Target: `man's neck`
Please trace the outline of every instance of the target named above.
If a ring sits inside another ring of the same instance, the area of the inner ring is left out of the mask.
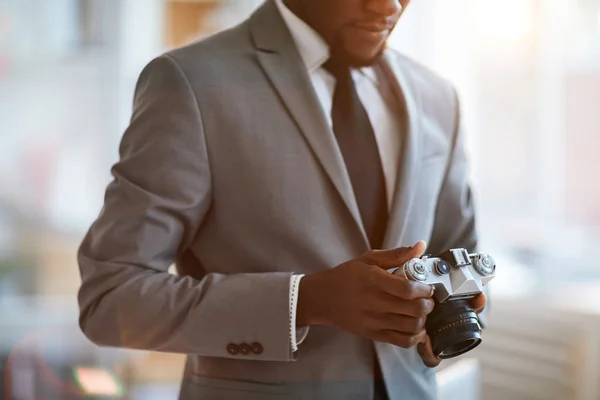
[[[300,2],[296,0],[282,0],[283,4],[291,11],[300,18],[307,23],[305,16],[303,12],[304,8]]]
[[[302,1],[298,0],[282,0],[283,4],[294,14],[314,30],[324,39],[323,35],[311,24],[307,15],[305,6]]]

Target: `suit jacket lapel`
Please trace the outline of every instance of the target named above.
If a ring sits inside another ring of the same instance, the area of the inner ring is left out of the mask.
[[[365,244],[368,248],[368,239],[364,229],[350,179],[345,166],[342,155],[334,135],[328,124],[313,88],[307,71],[290,33],[273,1],[268,1],[260,7],[250,19],[250,27],[257,52],[258,60],[287,110],[293,118],[313,152],[344,202],[362,235]]]
[[[394,195],[384,242],[384,248],[391,248],[398,245],[405,233],[408,220],[410,216],[410,211],[413,204],[421,165],[420,160],[422,141],[422,135],[420,135],[421,111],[421,103],[420,94],[415,88],[408,71],[400,67],[393,53],[387,52],[379,64],[380,71],[386,76],[386,81],[390,84],[402,114],[406,114],[402,155],[399,165],[400,169]]]

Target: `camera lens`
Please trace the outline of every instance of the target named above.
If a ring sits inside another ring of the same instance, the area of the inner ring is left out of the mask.
[[[436,305],[433,311],[429,316],[426,325],[427,332],[431,339],[434,354],[442,359],[452,358],[470,351],[481,343],[481,328],[477,314],[469,305],[469,300],[457,300]]]

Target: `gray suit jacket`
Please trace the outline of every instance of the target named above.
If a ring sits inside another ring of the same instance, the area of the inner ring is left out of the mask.
[[[268,0],[251,18],[235,28],[154,59],[142,72],[136,90],[133,115],[120,147],[120,160],[113,168],[114,179],[107,189],[104,208],[82,243],[78,255],[82,279],[79,295],[81,328],[92,341],[100,345],[189,354],[180,395],[182,399],[262,399],[271,398],[342,399],[370,399],[373,392],[373,354],[377,352],[391,399],[433,399],[435,395],[434,372],[424,366],[415,349],[407,350],[361,338],[330,327],[313,327],[297,353],[292,354],[290,342],[289,284],[292,273],[310,273],[332,268],[370,249],[343,160],[290,35],[273,2]],[[451,85],[423,67],[390,50],[378,67],[389,79],[407,123],[398,186],[383,247],[391,248],[427,239],[430,253],[457,246],[475,247],[474,216],[467,179],[465,157],[456,96]],[[175,260],[179,276],[166,272]]]

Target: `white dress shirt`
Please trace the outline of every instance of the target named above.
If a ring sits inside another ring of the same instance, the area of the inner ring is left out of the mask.
[[[390,99],[389,92],[381,88],[373,68],[361,68],[352,72],[357,92],[362,103],[366,110],[373,128],[383,169],[386,189],[388,208],[391,206],[396,185],[401,153],[401,123],[394,109],[394,99]],[[316,31],[293,13],[281,0],[276,0],[276,4],[287,26],[290,31],[307,70],[312,84],[329,125],[333,126],[331,115],[336,79],[322,67],[329,58],[330,52],[328,45]],[[296,312],[298,297],[298,286],[303,275],[293,275],[290,287],[290,340],[293,351],[297,351],[298,345],[304,340],[308,333],[308,327],[296,328]]]

